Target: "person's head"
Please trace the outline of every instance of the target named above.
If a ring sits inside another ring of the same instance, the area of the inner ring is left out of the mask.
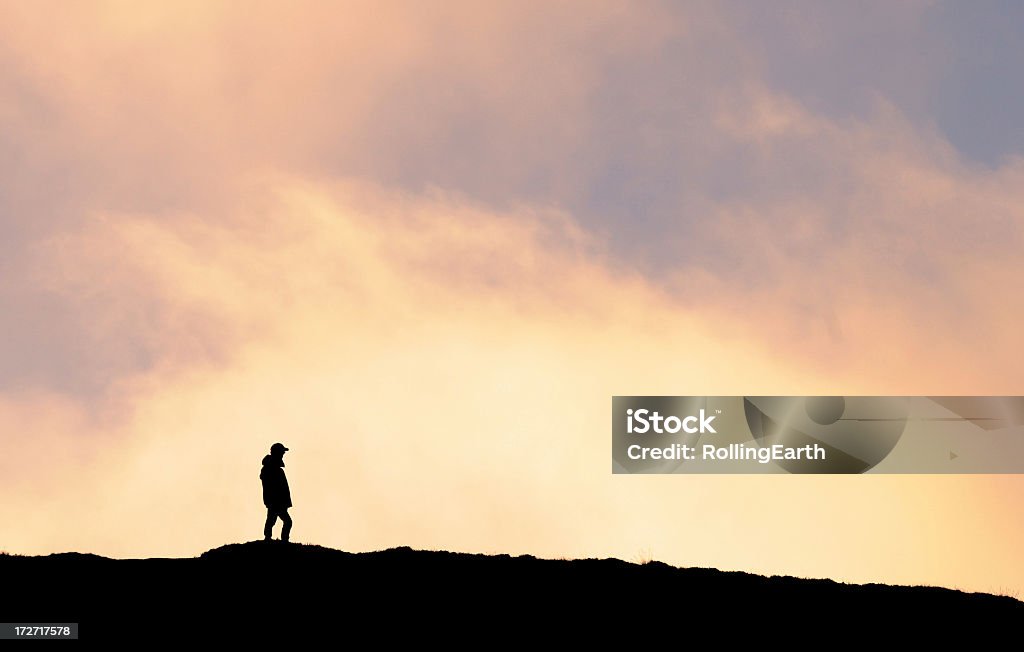
[[[276,443],[272,445],[270,450],[270,454],[278,458],[283,458],[284,452],[290,450],[280,443]]]

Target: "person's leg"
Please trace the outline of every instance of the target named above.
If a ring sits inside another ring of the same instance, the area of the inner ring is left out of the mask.
[[[283,525],[281,540],[287,542],[289,539],[290,532],[292,525],[292,520],[286,508],[279,512]]]
[[[264,536],[265,540],[272,540],[272,531],[277,519],[277,512],[272,508],[268,508],[264,531]]]

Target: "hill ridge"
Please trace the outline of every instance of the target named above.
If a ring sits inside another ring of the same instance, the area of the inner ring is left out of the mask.
[[[845,631],[855,622],[917,633],[944,627],[1017,628],[1024,619],[1024,603],[1012,597],[943,587],[845,583],[827,578],[801,578],[705,568],[681,568],[657,561],[638,563],[615,558],[546,559],[533,556],[424,550],[403,546],[368,552],[348,552],[314,544],[249,541],[222,545],[190,558],[113,559],[87,553],[65,553],[36,557],[0,555],[0,573],[15,590],[2,611],[10,622],[79,622],[83,637],[117,638],[129,634],[144,640],[158,626],[165,638],[198,634],[217,639],[229,636],[224,623],[231,623],[235,637],[247,632],[265,634],[269,622],[314,641],[317,629],[304,633],[303,623],[362,628],[400,638],[442,628],[448,638],[481,626],[522,633],[536,629],[602,641],[621,634],[629,641],[637,636],[624,624],[699,618],[699,625],[720,624],[733,640],[737,618],[784,622],[800,619],[799,636],[814,629]],[[580,617],[594,625],[594,632],[581,632],[575,624]]]
[[[613,557],[557,558],[539,557],[531,554],[489,553],[414,548],[406,544],[377,550],[353,552],[310,543],[252,540],[224,544],[190,557],[114,558],[96,554],[73,551],[34,556],[0,552],[0,564],[4,559],[39,560],[87,562],[92,561],[117,562],[153,562],[218,561],[248,562],[259,556],[278,560],[315,555],[318,559],[304,559],[303,561],[324,561],[325,557],[337,557],[354,561],[379,557],[428,557],[443,558],[451,562],[463,560],[551,564],[606,564],[668,572],[678,572],[690,575],[729,576],[750,579],[790,581],[798,583],[822,583],[845,587],[930,590],[1007,599],[1024,605],[1024,601],[1012,596],[933,585],[889,584],[878,582],[849,582],[832,578],[803,577],[783,574],[764,575],[740,570],[725,570],[712,567],[678,566],[657,560],[635,562]]]

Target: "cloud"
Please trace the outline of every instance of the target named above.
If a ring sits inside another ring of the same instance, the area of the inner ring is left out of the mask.
[[[603,425],[608,395],[594,383],[643,383],[653,391],[670,391],[683,377],[700,373],[702,387],[726,389],[732,365],[766,366],[746,345],[722,346],[709,329],[634,272],[607,265],[601,243],[584,233],[567,215],[549,209],[498,215],[444,192],[413,198],[358,184],[327,189],[275,178],[259,185],[278,188],[264,212],[168,221],[140,216],[101,215],[54,239],[40,252],[41,260],[61,260],[49,280],[93,318],[97,340],[134,339],[158,361],[148,372],[113,380],[102,403],[73,407],[93,417],[89,425],[28,421],[31,434],[20,441],[35,465],[50,450],[84,446],[89,463],[53,462],[67,479],[58,495],[22,506],[70,519],[19,533],[26,546],[71,545],[123,554],[179,554],[244,533],[259,514],[246,450],[258,451],[280,438],[305,456],[294,484],[309,506],[308,531],[343,545],[372,546],[412,537],[423,545],[516,545],[514,531],[545,532],[557,538],[559,516],[543,507],[581,457],[606,467],[605,446],[587,435]],[[53,487],[54,476],[23,475],[5,486],[11,493]],[[10,414],[9,428],[27,413],[60,414],[43,400]],[[653,370],[649,361],[666,354],[679,360],[669,367]]]
[[[1024,317],[1024,303],[1008,290],[1024,273],[1018,254],[1024,232],[1020,187],[1024,177],[1024,160],[1016,158],[994,171],[966,164],[940,135],[914,124],[887,102],[880,101],[871,120],[830,120],[807,110],[789,97],[761,88],[750,91],[750,100],[723,108],[719,121],[724,134],[749,146],[750,166],[761,174],[762,191],[710,204],[694,235],[702,255],[672,273],[672,282],[687,296],[702,296],[701,303],[725,316],[759,315],[746,336],[770,341],[796,358],[819,361],[821,371],[835,370],[844,383],[866,378],[863,393],[928,394],[1014,393],[1019,390],[1012,361],[1019,359],[1015,325]]]
[[[89,353],[101,344],[81,341],[91,319],[39,292],[26,299],[21,288],[33,283],[25,257],[33,245],[97,212],[147,215],[170,221],[179,215],[225,214],[261,175],[282,173],[314,180],[360,178],[415,192],[437,185],[513,207],[518,203],[561,204],[537,199],[526,190],[535,186],[547,193],[578,192],[583,147],[592,139],[587,107],[609,61],[643,58],[684,26],[657,4],[639,10],[624,3],[589,3],[585,12],[571,5],[449,3],[434,7],[356,2],[328,7],[316,2],[290,5],[286,13],[273,3],[255,3],[240,13],[227,3],[179,3],[173,6],[112,2],[51,11],[8,5],[0,22],[0,89],[5,99],[0,110],[0,265],[0,293],[17,308],[0,316],[8,333],[0,351],[12,364],[0,372],[0,387],[19,389],[41,386],[79,393],[100,393],[110,374],[132,373],[151,363],[132,345],[119,354],[98,360]],[[17,352],[27,349],[48,352],[28,359]],[[71,362],[56,374],[54,357]],[[33,323],[53,324],[42,332]]]

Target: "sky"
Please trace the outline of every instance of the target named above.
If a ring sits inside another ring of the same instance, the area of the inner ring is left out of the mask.
[[[120,557],[189,556],[262,533],[259,461],[274,441],[286,443],[296,540],[356,551],[396,546],[561,557],[650,557],[674,564],[867,582],[929,584],[1020,595],[1024,590],[1022,480],[1015,476],[612,476],[608,411],[612,395],[1024,395],[1020,373],[1024,220],[1024,8],[1013,2],[643,2],[0,2],[0,394],[2,550],[27,554],[74,550]]]

